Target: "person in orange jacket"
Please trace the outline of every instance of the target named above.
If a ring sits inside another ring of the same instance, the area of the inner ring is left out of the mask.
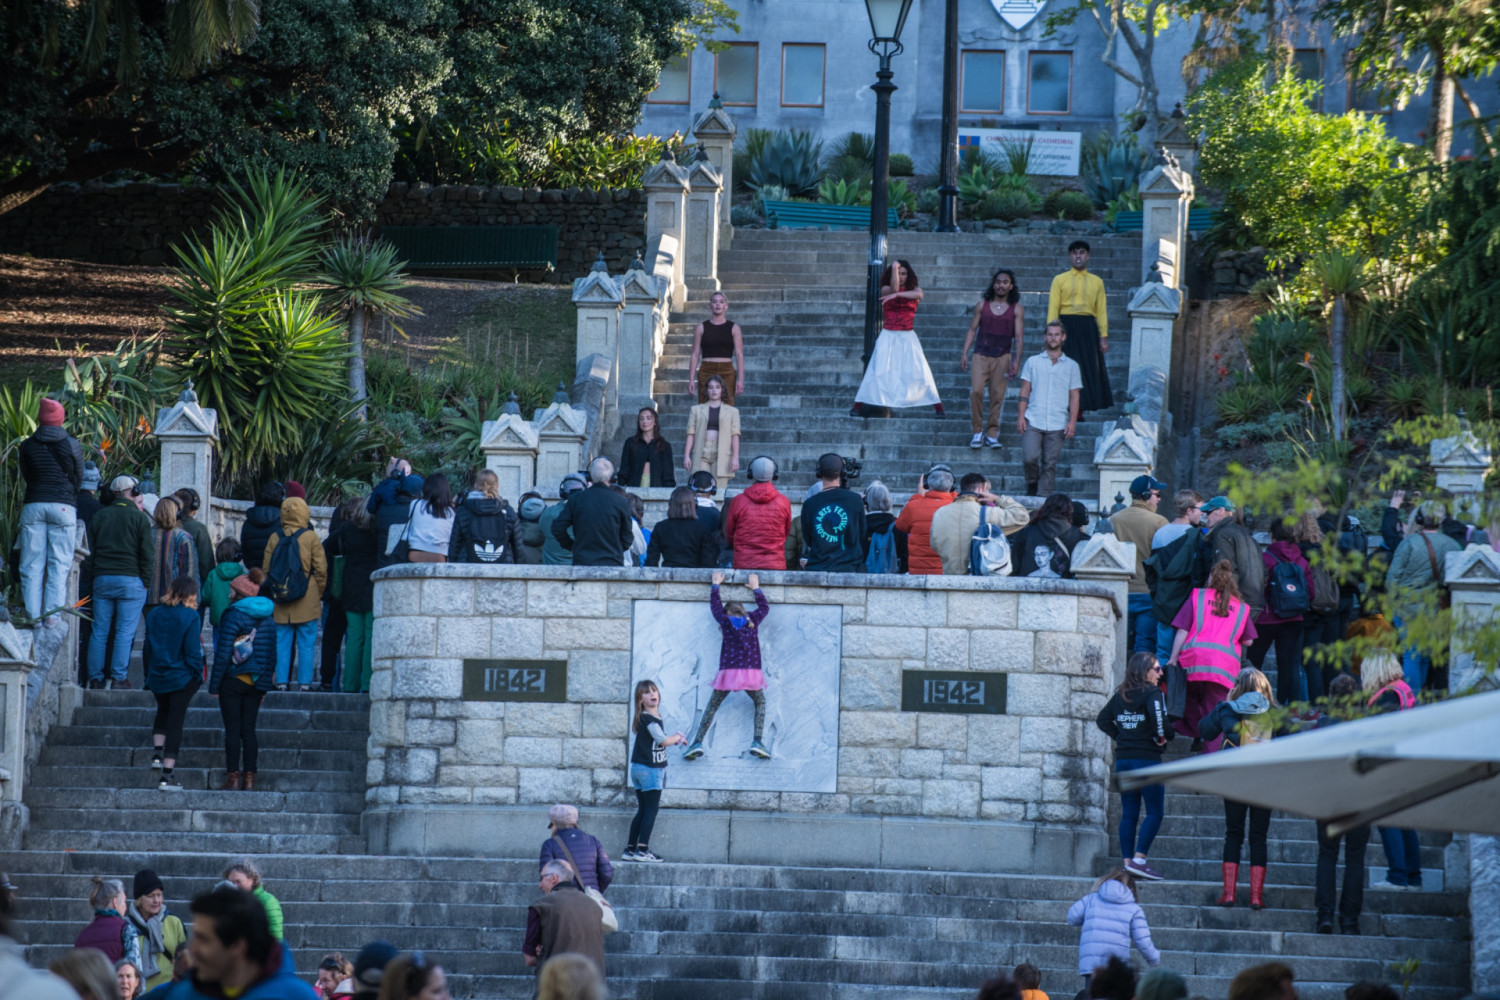
[[[908,538],[908,573],[912,575],[943,575],[942,559],[930,545],[932,517],[938,509],[953,502],[958,495],[954,490],[954,475],[947,465],[935,465],[921,477],[917,491],[903,507],[893,527]]]

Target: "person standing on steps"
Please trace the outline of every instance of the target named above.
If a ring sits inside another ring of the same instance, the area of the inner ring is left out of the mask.
[[[671,446],[660,433],[659,418],[655,406],[644,406],[637,413],[637,433],[627,439],[623,447],[617,479],[622,486],[630,488],[653,488],[672,487],[676,485]]]
[[[345,693],[368,692],[372,668],[373,604],[373,584],[371,577],[378,566],[378,540],[372,528],[373,519],[364,497],[356,497],[344,505],[341,526],[325,548],[326,554],[343,559],[340,597],[346,622],[342,688]]]
[[[714,536],[718,533],[698,517],[694,493],[689,487],[677,487],[670,496],[667,517],[657,522],[651,534],[645,558],[645,567],[684,568],[713,568],[717,565],[719,550]]]
[[[135,874],[132,883],[132,894],[134,902],[130,904],[125,915],[136,928],[144,963],[144,989],[150,990],[171,981],[175,955],[178,949],[186,940],[186,931],[180,919],[168,913],[164,900],[164,887],[159,877],[151,869],[143,869]]]
[[[1160,765],[1164,748],[1174,735],[1167,721],[1165,698],[1160,686],[1162,668],[1150,652],[1136,652],[1129,659],[1124,680],[1096,718],[1096,726],[1115,743],[1115,774]],[[1160,881],[1163,877],[1148,865],[1147,856],[1164,818],[1165,788],[1160,784],[1121,794],[1121,814],[1119,834],[1124,869],[1137,878]],[[1146,817],[1141,821],[1143,803]]]
[[[197,1000],[204,997],[233,997],[242,1000],[318,1000],[313,988],[296,978],[276,926],[256,903],[255,894],[225,887],[198,895],[189,904],[193,919],[189,948],[192,961],[191,978],[173,985],[166,1000]]]
[[[598,838],[581,830],[579,826],[579,813],[577,807],[559,803],[550,807],[548,828],[551,835],[540,848],[539,869],[552,860],[566,860],[575,870],[579,884],[602,893],[606,892],[613,879],[614,869],[607,854]]]
[[[662,858],[651,851],[649,845],[665,784],[668,747],[687,742],[683,733],[666,734],[660,712],[661,695],[658,686],[650,680],[641,680],[634,689],[632,728],[634,736],[629,771],[631,784],[635,791],[638,807],[630,825],[627,846],[621,856],[622,860],[636,862],[661,862]]]
[[[1149,966],[1160,965],[1161,956],[1151,939],[1146,917],[1137,900],[1134,874],[1123,868],[1115,868],[1095,884],[1093,891],[1074,903],[1067,914],[1068,925],[1081,927],[1078,970],[1087,983],[1097,970],[1117,958],[1122,964],[1128,960],[1133,943]]]
[[[1267,581],[1266,604],[1256,616],[1255,623],[1258,634],[1246,652],[1246,658],[1258,669],[1263,669],[1267,653],[1274,646],[1276,655],[1277,699],[1284,704],[1323,697],[1321,670],[1315,678],[1303,671],[1302,656],[1305,611],[1309,608],[1314,586],[1311,568],[1292,537],[1290,524],[1278,517],[1271,524],[1271,543],[1262,556]],[[1301,583],[1300,594],[1295,589],[1296,581]]]
[[[200,686],[204,667],[200,623],[197,610],[199,588],[196,581],[188,577],[180,577],[172,582],[161,603],[147,614],[143,655],[146,688],[151,691],[158,705],[153,724],[153,767],[162,769],[158,789],[165,791],[182,791],[173,775],[187,712],[193,696]]]
[[[1416,692],[1405,676],[1403,663],[1392,653],[1380,652],[1368,656],[1363,660],[1361,681],[1364,693],[1367,697],[1366,710],[1380,714],[1407,710],[1417,706]],[[1415,830],[1379,825],[1378,830],[1388,864],[1385,879],[1372,884],[1371,889],[1392,890],[1421,890],[1423,882],[1419,836]]]
[[[1360,935],[1359,919],[1362,908],[1365,879],[1365,859],[1370,833],[1369,825],[1357,827],[1340,836],[1329,837],[1326,832],[1326,824],[1314,821],[1318,850],[1315,878],[1316,934],[1332,934],[1336,900],[1341,934]],[[1350,674],[1343,672],[1334,678],[1329,686],[1330,699],[1334,707],[1351,705],[1358,694],[1360,681]],[[1345,852],[1345,874],[1341,896],[1336,897],[1338,856],[1341,841]],[[1338,723],[1333,715],[1324,712],[1317,728]],[[1395,666],[1395,674],[1399,676],[1400,666],[1393,656],[1383,653]]]
[[[247,572],[251,569],[262,568],[267,542],[281,527],[281,505],[287,495],[284,485],[277,480],[263,485],[257,494],[256,502],[247,512],[242,526],[240,539],[243,563]]]
[[[1148,475],[1141,475],[1132,480],[1129,490],[1132,499],[1130,506],[1111,515],[1109,520],[1115,534],[1123,541],[1133,543],[1135,551],[1135,569],[1128,583],[1128,610],[1127,647],[1133,652],[1150,652],[1155,650],[1157,639],[1157,621],[1154,614],[1152,597],[1146,579],[1145,560],[1150,556],[1153,537],[1157,531],[1169,522],[1156,511],[1167,485]]]
[[[970,472],[963,477],[959,485],[960,492],[952,502],[935,509],[930,523],[929,544],[939,558],[943,575],[969,575],[971,542],[981,523],[998,527],[1007,535],[1018,533],[1028,524],[1030,515],[1026,508],[1011,497],[992,493],[990,483],[982,473]]]
[[[1023,353],[1024,311],[1013,271],[1001,269],[995,272],[988,287],[975,307],[961,353],[960,370],[971,372],[970,408],[972,437],[970,448],[998,447],[999,422],[1008,383],[1017,373],[1017,360]],[[988,416],[985,415],[984,399],[986,388],[989,392]],[[973,348],[972,366],[969,352]]]
[[[1228,560],[1220,560],[1211,571],[1205,587],[1192,589],[1170,625],[1175,633],[1170,646],[1168,663],[1178,663],[1183,669],[1186,681],[1184,716],[1173,724],[1175,729],[1196,742],[1199,723],[1223,700],[1236,683],[1241,669],[1241,653],[1257,636],[1250,609],[1239,594],[1233,569]],[[1220,748],[1214,741],[1205,746],[1210,753]]]
[[[821,490],[814,496],[804,501],[800,516],[805,557],[804,568],[810,571],[849,573],[861,573],[865,571],[864,560],[865,515],[863,498],[843,485],[844,459],[836,453],[827,453],[820,457],[817,469]]]
[[[562,505],[562,510],[551,523],[552,537],[571,553],[573,566],[624,566],[624,555],[636,541],[628,502],[610,486],[610,481],[614,473],[613,463],[601,456],[590,463],[588,472],[591,483],[589,489],[573,492]]]
[[[702,744],[721,704],[732,691],[744,691],[754,704],[754,737],[748,752],[759,759],[769,759],[772,755],[762,742],[765,710],[764,685],[759,637],[759,625],[769,613],[769,605],[760,587],[758,574],[750,573],[747,581],[756,601],[756,609],[748,614],[740,602],[721,603],[720,587],[725,578],[723,573],[715,572],[712,576],[710,607],[713,617],[720,627],[722,639],[720,665],[713,683],[713,692],[694,739],[683,756],[685,761],[694,760],[704,755]]]
[[[566,861],[554,860],[544,865],[539,878],[540,896],[532,900],[528,908],[526,929],[522,947],[523,960],[528,967],[540,969],[554,954],[575,953],[589,959],[603,976],[605,967],[601,908],[583,892],[570,865]]]
[[[895,530],[906,539],[907,559],[907,572],[912,575],[942,575],[944,571],[942,558],[932,545],[932,527],[935,514],[941,508],[954,502],[957,497],[953,472],[948,466],[940,464],[934,466],[921,476],[915,493],[903,507],[894,524]]]
[[[76,938],[74,949],[95,949],[103,953],[111,964],[123,959],[129,961],[139,969],[143,966],[138,934],[134,926],[126,917],[127,899],[123,883],[119,880],[94,877],[88,899],[95,917]]]
[[[114,500],[90,520],[88,527],[93,585],[93,623],[88,656],[89,688],[129,688],[127,673],[133,643],[155,565],[151,519],[141,510],[138,479],[121,475],[109,483]],[[110,651],[107,675],[105,659],[106,646]]]
[[[278,942],[284,939],[284,923],[282,906],[278,900],[264,887],[260,870],[254,862],[247,857],[233,863],[226,868],[223,875],[224,880],[232,883],[239,889],[251,894],[260,904],[266,916],[271,936]]]
[[[1062,322],[1050,320],[1044,333],[1045,351],[1026,360],[1021,373],[1017,428],[1022,437],[1023,471],[1029,496],[1047,495],[1055,491],[1056,473],[1064,442],[1074,437],[1080,409],[1080,398],[1083,384],[1079,364],[1064,354],[1067,333]]]
[[[63,429],[65,413],[62,403],[52,399],[41,400],[37,430],[19,446],[19,464],[26,486],[20,513],[19,562],[23,601],[27,615],[35,620],[45,612],[54,612],[47,620],[48,628],[61,623],[55,612],[67,603],[68,581],[72,568],[78,518],[77,499],[83,481],[84,461],[80,444]]]
[[[327,563],[322,545],[310,525],[310,511],[304,499],[289,498],[282,503],[282,529],[268,541],[265,552],[266,582],[271,588],[270,597],[275,603],[275,619],[277,623],[276,686],[277,691],[288,691],[294,645],[296,652],[297,684],[302,691],[311,690],[316,643],[322,608],[321,597],[327,581]],[[275,555],[282,544],[293,548],[278,560]]]
[[[1088,271],[1090,244],[1078,239],[1068,247],[1071,268],[1053,278],[1049,295],[1048,322],[1060,321],[1067,333],[1063,351],[1080,367],[1083,386],[1079,412],[1109,409],[1114,403],[1104,356],[1109,350],[1106,295],[1102,279]]]
[[[570,547],[565,547],[552,532],[553,525],[565,508],[568,500],[572,495],[587,488],[588,484],[586,477],[583,473],[574,472],[564,476],[559,487],[559,502],[545,507],[538,517],[538,525],[543,535],[541,563],[547,565],[570,565],[573,561],[573,554]]]
[[[730,500],[724,511],[721,530],[727,547],[733,552],[733,568],[743,570],[782,570],[786,564],[786,545],[791,526],[791,505],[789,499],[776,489],[777,467],[775,462],[766,455],[752,460],[748,469],[754,484]]]
[[[201,587],[198,571],[199,562],[192,536],[180,527],[178,502],[172,497],[159,498],[152,516],[153,522],[154,571],[149,584],[146,605],[148,611],[161,603],[172,583],[179,578],[189,578],[196,587]]]
[[[715,292],[710,299],[711,318],[695,327],[689,370],[691,383],[696,385],[699,405],[709,401],[707,384],[710,377],[718,376],[723,386],[723,401],[732,405],[745,388],[744,373],[745,369],[741,328],[727,318],[728,299],[723,292]],[[670,482],[655,485],[672,485]]]
[[[936,415],[941,419],[945,412],[929,366],[914,330],[914,319],[923,294],[916,275],[906,260],[891,260],[883,277],[880,298],[883,314],[883,326],[863,375],[850,416],[863,416],[862,406],[901,408],[932,406]]]
[[[1271,712],[1279,707],[1265,675],[1255,667],[1242,668],[1226,700],[1217,705],[1199,722],[1198,737],[1207,747],[1222,735],[1222,751],[1268,741],[1277,735]],[[1223,892],[1217,905],[1234,907],[1240,856],[1248,819],[1250,848],[1250,908],[1257,910],[1264,908],[1264,890],[1268,854],[1267,841],[1271,810],[1236,801],[1229,797],[1234,789],[1225,788],[1225,836],[1222,866]]]
[[[260,596],[253,580],[264,571],[257,569],[235,581],[236,594],[240,597],[225,612],[216,634],[214,666],[209,676],[209,693],[218,697],[223,724],[227,777],[220,790],[254,790],[258,761],[257,717],[265,695],[272,687],[277,665],[278,635],[274,604],[269,597]],[[346,665],[345,677],[346,688],[351,675],[350,666]],[[242,582],[248,585],[242,591],[238,586]]]
[[[200,582],[208,580],[210,574],[217,564],[217,556],[213,541],[206,526],[196,516],[201,507],[201,498],[196,490],[184,487],[171,495],[179,503],[179,526],[192,537],[197,557],[197,577]],[[206,606],[200,608],[200,617],[206,620],[208,610]]]
[[[684,468],[694,473],[704,471],[713,474],[718,482],[728,482],[740,469],[740,419],[738,409],[722,400],[726,383],[717,375],[711,375],[706,381],[707,401],[691,407],[688,421],[683,464]]]

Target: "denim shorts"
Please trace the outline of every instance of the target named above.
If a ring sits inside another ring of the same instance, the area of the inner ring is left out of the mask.
[[[630,779],[632,787],[638,791],[661,790],[665,788],[666,767],[654,767],[632,763],[630,767]]]

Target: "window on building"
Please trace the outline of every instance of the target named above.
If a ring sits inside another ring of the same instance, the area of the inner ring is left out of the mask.
[[[1029,54],[1027,112],[1031,114],[1069,114],[1071,109],[1071,76],[1072,54],[1067,52],[1033,52]]]
[[[1368,114],[1389,115],[1392,110],[1389,104],[1382,103],[1378,95],[1378,87],[1368,80],[1360,80],[1356,76],[1352,66],[1347,70],[1346,101],[1347,109]]]
[[[662,69],[659,76],[658,86],[647,98],[647,103],[664,104],[690,104],[691,54],[671,58]]]
[[[961,56],[960,111],[967,113],[981,113],[1002,114],[1004,110],[1005,51],[963,51]]]
[[[730,43],[729,48],[715,55],[715,89],[724,105],[737,106],[755,106],[757,101],[758,65],[758,43]]]
[[[822,107],[824,102],[824,89],[825,45],[819,44],[785,43],[782,48],[781,105],[791,107]]]
[[[1294,51],[1290,70],[1300,80],[1318,85],[1319,89],[1310,103],[1313,110],[1321,112],[1323,105],[1322,85],[1324,84],[1323,71],[1323,49],[1298,49]]]

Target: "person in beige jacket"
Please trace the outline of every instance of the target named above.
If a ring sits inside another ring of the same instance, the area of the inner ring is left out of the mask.
[[[1128,584],[1128,629],[1127,648],[1134,652],[1156,652],[1155,636],[1158,623],[1154,614],[1152,597],[1146,580],[1144,562],[1151,554],[1152,540],[1157,530],[1167,523],[1167,519],[1156,511],[1166,485],[1147,474],[1135,478],[1130,485],[1132,501],[1130,506],[1111,515],[1107,520],[1118,539],[1135,545],[1135,570]]]
[[[712,473],[721,486],[728,483],[740,469],[740,421],[738,409],[721,401],[725,385],[718,375],[712,375],[707,382],[708,402],[693,406],[690,411],[684,454],[684,467],[691,472],[706,471]]]
[[[986,523],[1000,527],[1008,536],[1026,526],[1029,520],[1029,510],[1012,497],[990,493],[990,484],[981,473],[969,473],[960,480],[960,492],[953,502],[940,508],[933,514],[930,544],[942,561],[943,575],[969,575],[970,543],[983,515]],[[994,507],[985,507],[985,503],[992,503]]]
[[[327,580],[327,563],[321,541],[310,526],[310,512],[305,499],[291,497],[282,502],[282,528],[268,540],[263,564],[269,574],[274,553],[279,544],[287,543],[295,537],[300,550],[302,567],[308,579],[306,592],[298,600],[276,603],[273,616],[277,626],[276,691],[287,691],[295,641],[298,683],[301,690],[312,690],[315,650],[322,610],[322,596]]]

